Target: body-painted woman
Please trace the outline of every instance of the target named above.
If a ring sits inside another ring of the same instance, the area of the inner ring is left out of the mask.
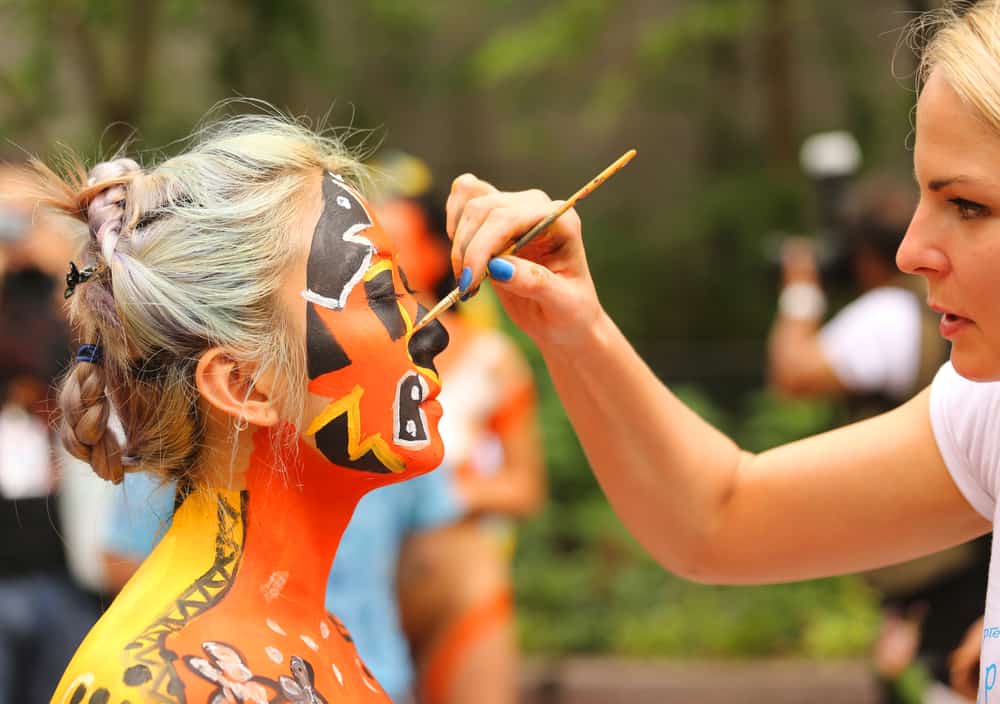
[[[77,651],[54,695],[53,702],[268,702],[371,702],[388,700],[355,651],[349,632],[323,608],[327,576],[340,536],[357,502],[368,490],[430,470],[440,462],[438,380],[432,361],[448,340],[441,325],[411,333],[421,311],[404,286],[391,248],[358,192],[343,178],[354,166],[336,145],[295,126],[267,118],[246,118],[220,126],[190,151],[146,173],[125,160],[99,166],[87,186],[68,186],[50,174],[50,201],[68,212],[89,212],[93,268],[73,278],[68,292],[85,345],[63,387],[64,437],[69,448],[114,481],[133,468],[151,468],[180,481],[176,514],[170,530]],[[106,429],[112,407],[121,420],[124,438]]]

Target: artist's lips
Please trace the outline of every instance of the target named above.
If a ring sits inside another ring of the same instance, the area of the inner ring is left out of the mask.
[[[939,326],[940,334],[946,338],[951,338],[967,327],[973,324],[972,320],[957,313],[943,307],[935,305],[930,305],[931,309],[941,314],[941,321]]]

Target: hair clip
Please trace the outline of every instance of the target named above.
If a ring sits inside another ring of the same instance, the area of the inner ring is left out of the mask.
[[[66,288],[64,291],[64,299],[70,298],[73,294],[77,285],[85,282],[91,278],[95,272],[96,266],[86,266],[83,270],[79,270],[74,262],[70,262],[70,269],[66,276]]]
[[[86,362],[97,365],[101,364],[103,360],[103,350],[99,345],[93,344],[83,344],[78,349],[76,356],[76,362]]]

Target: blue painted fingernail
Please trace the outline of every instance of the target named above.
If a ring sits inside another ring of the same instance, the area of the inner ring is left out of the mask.
[[[477,294],[481,287],[479,286],[468,290],[461,296],[459,300],[463,302],[468,300]]]
[[[472,273],[470,267],[465,267],[462,271],[459,280],[458,284],[460,291],[464,293],[469,286],[471,282],[472,278]]]
[[[490,274],[492,278],[500,282],[508,282],[513,278],[515,271],[514,265],[507,260],[500,258],[494,258],[489,261],[488,268]]]

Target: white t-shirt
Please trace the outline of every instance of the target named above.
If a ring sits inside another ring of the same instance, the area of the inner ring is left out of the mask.
[[[997,490],[1000,483],[1000,382],[979,383],[962,378],[947,362],[939,371],[932,383],[930,401],[931,422],[937,445],[958,488],[974,509],[995,525],[998,507]],[[982,646],[979,702],[988,702],[990,693],[1000,701],[1000,682],[997,677],[1000,660],[1000,573],[1000,562],[991,559]],[[1000,533],[994,532],[992,555],[998,551],[997,537]]]
[[[900,287],[884,286],[867,292],[842,309],[820,332],[820,348],[838,379],[850,391],[860,393],[882,393],[900,401],[906,400],[913,393],[920,367],[921,341],[921,303],[914,294]]]

